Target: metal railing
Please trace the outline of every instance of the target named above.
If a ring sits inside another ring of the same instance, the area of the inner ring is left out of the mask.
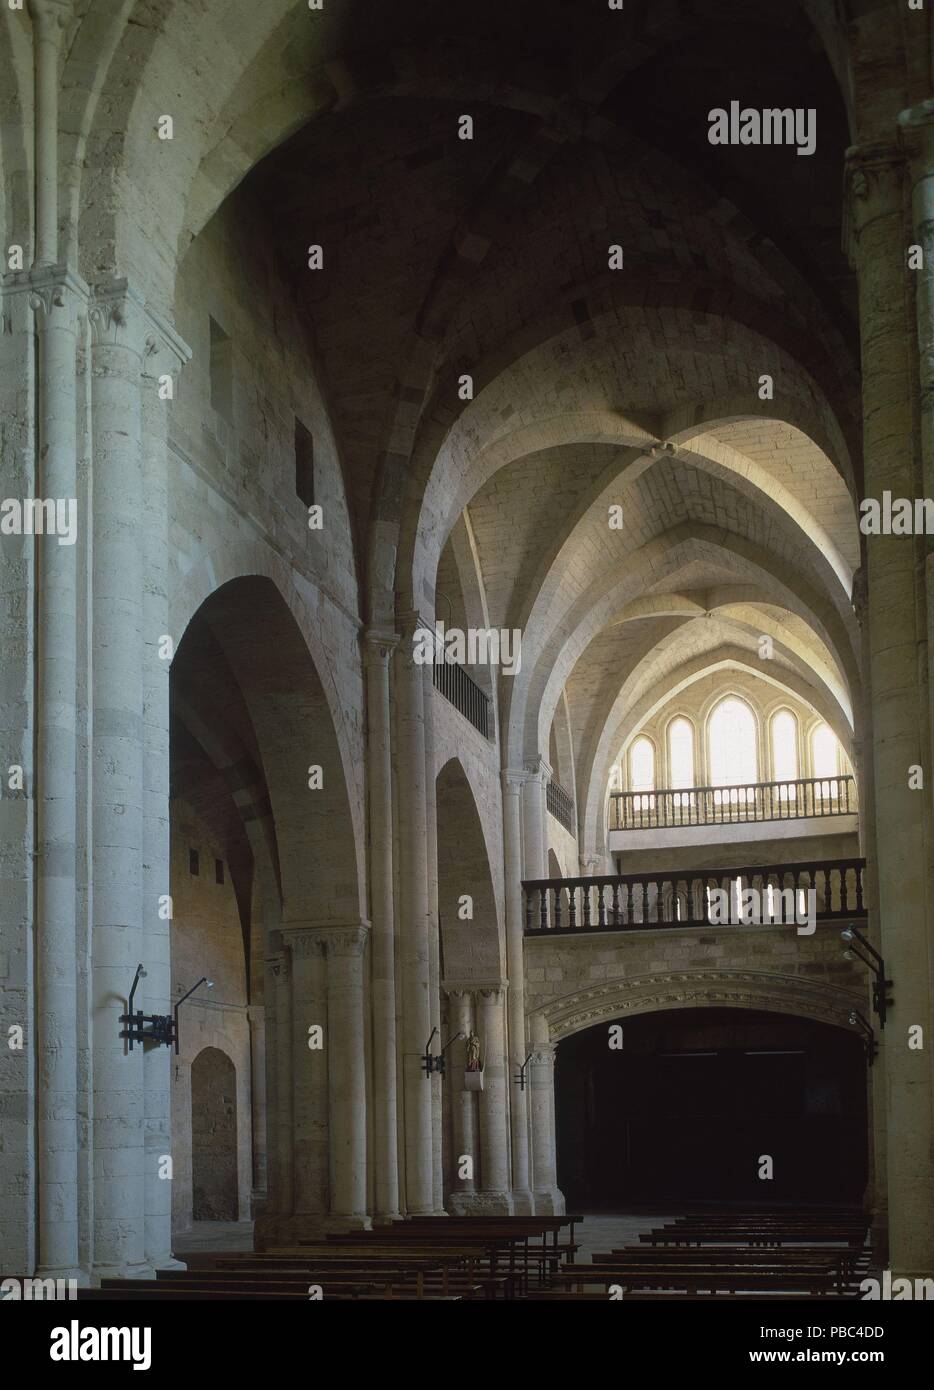
[[[445,660],[433,663],[433,676],[435,688],[486,738],[490,739],[491,716],[490,699],[476,683],[464,667],[456,663]]]
[[[722,925],[711,906],[710,889],[725,891],[732,901],[741,902],[740,889],[756,889],[761,906],[760,921],[767,923],[780,919],[776,914],[790,905],[797,911],[809,890],[813,890],[816,922],[866,917],[864,858],[852,858],[727,869],[673,870],[614,876],[522,881],[526,935],[664,928],[681,928]]]
[[[575,830],[574,804],[571,796],[558,781],[552,778],[547,785],[546,790],[547,809],[569,833],[574,834]]]
[[[836,776],[686,789],[611,793],[609,829],[614,830],[655,829],[742,823],[779,821],[851,814],[857,810],[856,782],[850,774]]]

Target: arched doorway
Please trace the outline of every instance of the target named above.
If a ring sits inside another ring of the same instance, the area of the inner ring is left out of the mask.
[[[626,1211],[649,1205],[673,1210],[691,1203],[860,1202],[867,1178],[866,1066],[858,1037],[841,1028],[799,1017],[742,1009],[702,1008],[648,1013],[620,1020],[622,1048],[610,1048],[612,1024],[603,1023],[570,1036],[559,1044],[555,1078],[558,1180],[570,1209]],[[772,1178],[763,1177],[765,1156],[771,1159]]]
[[[217,1048],[207,1047],[193,1061],[191,1078],[193,1220],[234,1221],[238,1219],[237,1114],[236,1071],[233,1061]]]

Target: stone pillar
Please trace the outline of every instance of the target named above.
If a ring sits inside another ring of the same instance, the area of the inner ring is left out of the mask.
[[[522,1092],[512,1082],[512,1075],[524,1062],[526,1055],[524,987],[524,922],[521,883],[522,877],[520,802],[525,775],[507,770],[502,773],[507,978],[508,982],[507,1051],[511,1135],[513,1204],[517,1216],[532,1213],[529,1165],[529,1135],[528,1091]]]
[[[171,921],[165,906],[171,891],[169,783],[170,767],[169,712],[169,660],[161,643],[169,633],[168,432],[176,379],[192,350],[166,325],[158,325],[150,315],[142,361],[143,583],[142,609],[143,681],[143,897],[142,901],[143,955],[148,974],[137,995],[147,1013],[165,1014],[171,1011]],[[146,1262],[156,1269],[185,1267],[172,1257],[172,1184],[163,1176],[165,1159],[171,1154],[171,1069],[175,1054],[170,1048],[147,1046],[144,1059],[145,1179]]]
[[[480,988],[478,993],[479,1013],[479,1033],[482,1051],[484,1088],[480,1096],[481,1190],[477,1198],[477,1210],[493,1214],[513,1214],[510,1184],[508,1145],[504,1010],[506,987],[500,984]]]
[[[432,1030],[436,1030],[433,1050],[443,1045],[444,1040],[441,1035],[441,984],[438,863],[437,846],[437,803],[432,709],[434,699],[433,666],[425,665],[421,667],[423,677],[425,722],[427,858],[428,876],[428,924],[430,1021]],[[442,1083],[439,1076],[433,1075],[431,1081],[432,1135],[432,1175],[434,1211],[436,1215],[444,1215],[443,1129]]]
[[[36,972],[38,1239],[37,1272],[45,1277],[79,1278],[78,1238],[76,832],[76,704],[78,615],[77,604],[78,536],[37,535],[36,691],[35,696],[36,755],[35,776],[36,857],[35,862]],[[87,309],[87,288],[66,270],[35,270],[29,277],[29,302],[35,313],[39,352],[38,395],[38,448],[34,487],[37,500],[62,507],[78,528],[86,524],[88,510],[77,506],[76,357],[78,319]]]
[[[267,1104],[266,1081],[266,1030],[265,1007],[251,1004],[247,1010],[250,1028],[252,1172],[251,1214],[255,1215],[259,1205],[266,1201],[268,1193],[267,1160]]]
[[[363,958],[369,928],[362,924],[348,927],[328,927],[319,933],[327,954],[327,1017],[326,1048],[328,1067],[328,1135],[330,1186],[330,1214],[327,1229],[368,1228],[371,1224],[366,1212],[366,1063],[364,1041]]]
[[[328,1032],[326,967],[322,934],[311,925],[283,927],[283,937],[292,952],[291,1018],[292,1121],[291,1134],[293,1205],[290,1219],[280,1224],[278,1237],[287,1241],[323,1233],[329,1211],[328,1094]],[[321,1027],[323,1046],[309,1046],[317,1040],[309,1029]]]
[[[405,1177],[405,1211],[410,1215],[431,1215],[434,1210],[432,1108],[432,1081],[425,1076],[421,1060],[431,1031],[427,804],[423,669],[414,659],[413,635],[422,624],[417,613],[409,613],[396,659],[395,691],[397,716],[395,757],[399,904],[399,967],[401,978]]]
[[[446,1084],[451,1087],[453,1095],[453,1165],[455,1176],[455,1183],[447,1202],[454,1214],[463,1214],[475,1209],[476,1175],[479,1165],[476,1135],[475,1093],[466,1090],[464,1083],[466,1040],[473,1030],[472,1011],[473,998],[471,990],[458,986],[446,986],[450,1007],[450,1025],[452,1036],[459,1033],[463,1036],[450,1047]],[[472,1158],[472,1176],[463,1179],[456,1176],[464,1157]]]
[[[59,94],[60,80],[59,61],[61,33],[73,10],[71,0],[29,0],[29,11],[33,25],[35,92],[35,245],[34,266],[54,266],[58,259],[58,182]]]
[[[373,1028],[372,1087],[376,1221],[388,1224],[400,1215],[397,1143],[397,1091],[395,993],[390,690],[390,661],[399,637],[371,631],[366,634],[365,663],[367,686],[369,877],[369,907],[371,922],[370,968]]]
[[[94,1270],[99,1275],[143,1274],[150,1268],[145,1262],[144,1049],[138,1044],[131,1053],[118,1032],[136,967],[143,959],[142,897],[143,705],[142,563],[141,370],[147,323],[144,306],[124,280],[98,286],[92,309],[93,550],[92,667],[93,755],[92,818],[93,872],[92,1009],[93,1040]]]
[[[536,1214],[564,1215],[565,1207],[564,1198],[557,1185],[556,1158],[556,1137],[554,1091],[554,1064],[555,1050],[550,1041],[548,1021],[543,1015],[536,1014],[531,1017],[532,1044],[533,1050],[530,1066],[531,1078],[531,1120],[533,1189]]]
[[[547,877],[547,827],[546,790],[552,771],[540,757],[527,764],[526,777],[522,791],[524,846],[524,877],[528,879],[543,879]]]
[[[881,534],[867,538],[869,646],[873,680],[872,734],[881,944],[896,1001],[887,1024],[885,1056],[888,1103],[888,1177],[891,1269],[899,1277],[928,1277],[934,1274],[934,1191],[930,1166],[934,1143],[930,1049],[908,1049],[908,1028],[917,1023],[930,1025],[930,980],[926,968],[931,909],[929,795],[909,788],[909,768],[929,763],[928,710],[919,670],[919,635],[927,633],[923,591],[915,578],[923,568],[919,546],[923,538]],[[866,496],[880,500],[885,489],[895,497],[919,496],[912,456],[912,368],[906,336],[907,240],[903,217],[904,171],[900,151],[888,147],[852,149],[848,155],[850,195],[847,211],[851,256],[859,276]]]

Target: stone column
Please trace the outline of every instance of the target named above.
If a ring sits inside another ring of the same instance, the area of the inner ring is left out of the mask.
[[[58,261],[58,180],[59,92],[60,80],[59,64],[61,33],[73,10],[72,0],[29,0],[29,11],[33,25],[35,92],[35,266],[53,266]]]
[[[94,1268],[98,1276],[145,1273],[144,1061],[142,1045],[130,1051],[118,1034],[137,963],[143,960],[142,903],[143,701],[142,567],[141,364],[148,324],[144,306],[125,281],[111,281],[98,287],[92,307],[93,557],[92,659],[93,763],[92,810],[93,879],[92,1002],[93,1048]]]
[[[369,1228],[371,1222],[366,1213],[366,1063],[364,1041],[363,958],[369,929],[362,925],[321,929],[320,937],[327,954],[327,1019],[326,1046],[328,1069],[328,1135],[330,1186],[330,1214],[327,1229]]]
[[[162,646],[165,637],[179,637],[169,631],[168,454],[169,421],[176,380],[192,351],[173,331],[150,316],[142,361],[143,592],[142,601],[143,691],[143,908],[143,956],[148,974],[138,993],[146,1013],[166,1014],[171,1011],[171,920],[166,906],[171,890],[169,781],[170,769],[169,722],[169,660]],[[171,1069],[175,1054],[171,1048],[146,1046],[144,1064],[146,1262],[156,1269],[185,1267],[172,1257],[172,1184],[163,1176],[165,1159],[171,1154]]]
[[[913,1023],[930,1024],[930,979],[926,968],[931,909],[929,795],[909,788],[909,768],[928,763],[927,704],[919,673],[919,636],[927,631],[923,590],[915,578],[922,568],[919,538],[894,535],[868,537],[868,637],[873,678],[872,736],[881,943],[896,1002],[887,1023],[885,1055],[889,1126],[888,1171],[891,1269],[899,1277],[928,1277],[934,1273],[934,1191],[930,1166],[934,1143],[930,1049],[909,1050],[908,1029]],[[848,155],[850,197],[847,209],[851,256],[859,276],[866,496],[880,500],[883,490],[908,499],[919,495],[912,456],[911,362],[906,334],[907,242],[903,216],[904,169],[900,152],[889,147],[851,149]]]
[[[438,862],[437,847],[437,803],[432,709],[434,697],[433,667],[425,664],[422,669],[424,688],[426,775],[426,806],[428,878],[429,988],[431,1029],[436,1030],[434,1047],[443,1045],[441,1034],[441,987]],[[433,1074],[431,1081],[432,1107],[432,1170],[434,1213],[444,1215],[443,1126],[442,1085],[440,1076]]]
[[[522,1092],[512,1082],[512,1073],[520,1067],[526,1056],[524,985],[524,922],[521,884],[522,878],[520,803],[525,774],[507,770],[502,773],[507,978],[508,982],[507,1050],[512,1162],[512,1189],[514,1209],[518,1216],[532,1213],[529,1166],[528,1109],[528,1092]]]
[[[399,910],[399,956],[403,1025],[403,1070],[405,1178],[405,1209],[409,1215],[431,1215],[434,1210],[432,1107],[432,1083],[424,1074],[422,1058],[431,1031],[427,804],[423,669],[414,659],[413,633],[422,625],[417,613],[408,614],[396,659],[396,747],[397,827]]]
[[[478,1195],[477,1210],[493,1214],[514,1214],[510,1190],[508,1143],[504,1011],[506,988],[503,984],[481,987],[478,994],[479,1012],[479,1033],[482,1051],[484,1088],[480,1096],[481,1191]]]
[[[46,1277],[79,1278],[77,1097],[76,770],[77,594],[78,536],[37,535],[36,689],[35,698],[36,755],[35,774],[36,857],[35,861],[37,1093],[38,1248],[37,1272]],[[86,524],[87,508],[77,509],[76,334],[78,319],[87,309],[87,288],[65,269],[35,270],[29,277],[29,302],[35,313],[39,352],[38,395],[38,448],[34,488],[40,502],[63,507],[77,528]]]
[[[557,1185],[554,1091],[554,1064],[555,1050],[550,1041],[548,1021],[542,1014],[532,1014],[531,1023],[533,1053],[530,1065],[531,1081],[531,1117],[533,1188],[536,1214],[563,1215],[565,1210],[564,1198]]]
[[[461,1033],[461,1038],[450,1048],[446,1082],[453,1090],[453,1168],[456,1176],[463,1157],[472,1159],[472,1176],[462,1179],[455,1176],[455,1185],[448,1199],[451,1210],[456,1214],[463,1214],[475,1209],[476,1175],[479,1165],[479,1155],[476,1142],[475,1093],[466,1090],[464,1084],[466,1040],[473,1030],[472,1015],[473,996],[471,990],[458,986],[445,986],[450,1003],[450,1025],[452,1036]]]
[[[291,1218],[280,1225],[279,1236],[287,1240],[322,1234],[329,1211],[328,1094],[328,1031],[326,966],[322,935],[312,924],[283,926],[283,937],[292,953],[291,1019],[292,1120],[291,1136],[293,1202]],[[309,1046],[317,1037],[308,1030],[317,1026],[322,1029],[323,1046]]]
[[[395,993],[390,690],[390,661],[398,639],[397,634],[366,633],[368,816],[369,842],[369,906],[371,922],[370,968],[373,1028],[372,1087],[376,1222],[389,1223],[400,1215],[397,1145],[397,1091]]]
[[[258,1205],[267,1199],[268,1191],[267,1162],[267,1105],[266,1082],[266,1030],[265,1007],[251,1004],[247,1010],[250,1027],[251,1083],[252,1184],[251,1211],[255,1216]]]
[[[522,791],[524,846],[524,877],[528,879],[543,879],[547,877],[547,830],[546,789],[552,771],[540,757],[527,764],[525,781]]]

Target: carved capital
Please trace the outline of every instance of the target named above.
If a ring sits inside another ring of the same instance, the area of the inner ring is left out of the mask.
[[[355,927],[338,927],[319,930],[318,939],[329,957],[363,957],[369,932],[367,926],[359,925]]]
[[[40,266],[28,271],[12,273],[3,277],[3,298],[9,300],[22,295],[37,317],[37,327],[40,332],[49,327],[75,329],[80,316],[87,312],[89,291],[85,282],[65,266]]]
[[[906,160],[905,153],[898,145],[886,143],[851,147],[846,151],[843,239],[843,248],[854,268],[858,268],[859,243],[862,234],[872,222],[898,212],[902,205],[902,184],[905,176]]]
[[[477,993],[481,1001],[487,1006],[494,1006],[501,1003],[505,998],[508,984],[504,981],[497,983],[491,983],[479,987]]]
[[[399,634],[388,630],[373,628],[366,629],[362,636],[364,647],[364,659],[367,665],[382,665],[387,666],[395,649],[401,640]]]
[[[520,795],[522,787],[528,779],[528,773],[523,769],[510,768],[501,770],[501,777],[504,794],[515,795]]]
[[[149,377],[176,371],[191,358],[191,350],[165,318],[154,310],[125,278],[110,277],[95,286],[89,315],[92,331],[92,344],[94,348],[113,346],[125,348],[141,358],[141,372]]]
[[[28,11],[36,27],[61,30],[73,17],[73,0],[28,0]]]
[[[310,959],[323,956],[323,943],[319,932],[313,929],[283,929],[283,938],[291,953],[293,959]]]

